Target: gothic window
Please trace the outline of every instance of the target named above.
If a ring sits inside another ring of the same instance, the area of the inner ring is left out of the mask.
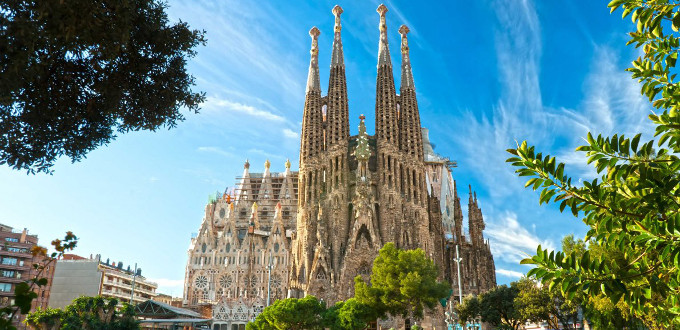
[[[273,288],[277,288],[281,286],[282,282],[282,280],[280,276],[275,274],[271,276],[271,285]]]
[[[275,243],[274,246],[274,251],[277,252],[279,251],[279,243]],[[278,232],[278,229],[277,230]]]
[[[231,247],[230,243],[227,243],[226,247],[226,251],[227,253],[230,252]]]
[[[323,269],[319,269],[319,270],[317,274],[316,278],[320,280],[324,280],[326,279],[326,275]]]
[[[219,283],[222,288],[227,288],[231,286],[233,282],[233,279],[231,275],[222,275],[219,279]]]
[[[225,216],[226,211],[225,210],[224,208],[221,208],[219,214],[220,218],[224,218]]]
[[[202,245],[202,252],[204,252],[205,254],[207,247],[207,246],[204,242]]]
[[[208,283],[207,277],[203,275],[200,275],[195,278],[195,286],[200,289],[206,288]]]

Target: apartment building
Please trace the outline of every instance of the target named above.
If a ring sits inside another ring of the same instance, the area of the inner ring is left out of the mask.
[[[116,298],[121,302],[137,304],[153,298],[157,296],[156,290],[158,285],[142,276],[141,269],[133,270],[129,265],[125,269],[122,262],[101,261],[100,255],[88,258],[72,255],[67,255],[62,259],[58,261],[55,269],[51,297],[48,305],[52,308],[61,308],[68,305],[76,298],[82,296],[95,296],[100,295],[105,297]]]

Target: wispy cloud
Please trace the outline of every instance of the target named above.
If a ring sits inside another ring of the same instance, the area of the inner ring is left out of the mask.
[[[283,160],[287,159],[286,157],[281,155],[277,154],[270,153],[260,149],[252,148],[248,150],[248,153],[252,153],[257,154],[264,156],[268,158],[275,159],[283,159]]]
[[[489,237],[492,252],[495,258],[501,259],[506,262],[516,264],[523,259],[530,255],[534,254],[538,245],[542,245],[542,247],[550,250],[554,250],[554,245],[551,241],[543,240],[523,227],[518,220],[517,215],[512,212],[506,212],[495,219],[491,219],[488,224],[485,231],[485,235]]]
[[[506,277],[513,278],[520,278],[526,275],[520,272],[505,269],[501,269],[497,268],[496,270],[496,274]]]
[[[281,122],[287,121],[284,117],[273,113],[273,112],[254,107],[254,106],[215,97],[208,97],[203,105],[203,106],[207,111],[214,112],[220,111],[235,112],[267,120]]]
[[[218,154],[223,156],[230,157],[237,157],[236,155],[230,152],[224,150],[218,147],[212,146],[202,146],[197,148],[197,151],[201,152]]]
[[[299,134],[296,132],[288,128],[284,128],[282,131],[283,135],[288,138],[294,139],[298,139],[299,138]]]

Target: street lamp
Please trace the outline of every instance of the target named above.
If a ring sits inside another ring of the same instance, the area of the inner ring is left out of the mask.
[[[457,244],[456,247],[456,257],[453,261],[457,262],[457,275],[458,279],[459,297],[459,301],[461,305],[463,297],[462,299],[463,294],[462,291],[461,278],[460,263],[463,259],[459,257],[459,248]]]

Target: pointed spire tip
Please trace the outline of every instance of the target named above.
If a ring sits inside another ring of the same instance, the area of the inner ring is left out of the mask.
[[[401,25],[398,31],[400,34],[404,35],[410,32],[410,29],[405,25]]]
[[[384,16],[388,9],[384,4],[380,4],[377,9],[377,12],[381,15],[379,16]]]
[[[309,34],[313,39],[316,39],[320,34],[320,30],[315,26],[310,29]]]
[[[343,10],[341,6],[337,5],[335,5],[332,10],[332,13],[336,16],[341,16],[339,15],[343,13]]]

